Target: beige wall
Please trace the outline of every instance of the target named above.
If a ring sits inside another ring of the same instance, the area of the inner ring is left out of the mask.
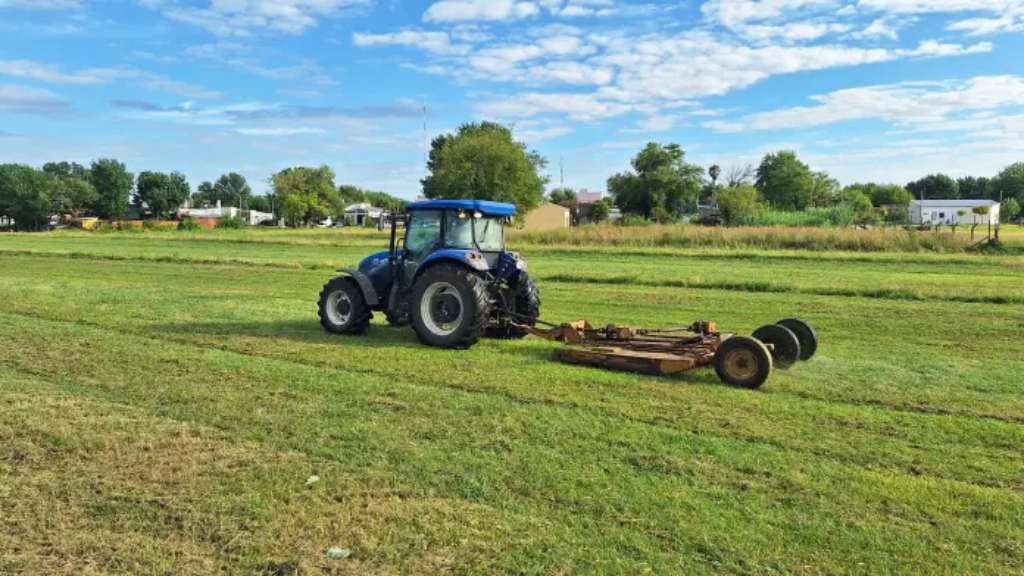
[[[532,211],[526,216],[524,229],[532,231],[553,230],[567,228],[571,225],[569,209],[563,207],[555,204],[548,203],[540,206]]]

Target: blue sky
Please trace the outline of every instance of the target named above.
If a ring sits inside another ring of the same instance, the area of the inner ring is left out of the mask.
[[[794,148],[815,170],[826,170],[845,183],[868,180],[903,183],[928,173],[991,175],[1024,155],[1024,0],[717,0],[677,2],[630,0],[0,0],[0,162],[88,161],[99,156],[119,157],[133,170],[180,170],[194,186],[228,171],[241,172],[261,192],[270,173],[291,165],[331,165],[339,181],[415,198],[424,169],[423,103],[427,108],[427,138],[469,121],[485,119],[515,124],[517,136],[549,158],[553,185],[563,163],[565,185],[597,191],[647,141],[680,142],[690,162],[724,167],[757,162],[765,152]]]

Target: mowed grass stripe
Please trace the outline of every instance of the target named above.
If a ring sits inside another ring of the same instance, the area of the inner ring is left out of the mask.
[[[6,405],[0,416],[0,556],[0,572],[14,574],[169,573],[190,575],[276,573],[426,574],[488,569],[487,555],[505,549],[507,541],[528,541],[538,523],[506,512],[500,524],[487,521],[500,513],[482,504],[432,496],[419,496],[372,469],[341,471],[332,461],[245,440],[206,425],[154,415],[153,409],[101,398],[94,390],[71,383],[55,384],[31,374],[0,368],[0,390]],[[324,551],[340,545],[355,549],[355,555],[340,564],[325,558]],[[312,474],[320,481],[308,484]]]
[[[811,399],[794,402],[791,393],[774,382],[763,396],[722,388],[708,371],[687,375],[684,380],[701,386],[679,385],[668,379],[652,379],[559,365],[551,361],[552,344],[530,340],[520,343],[489,342],[472,352],[450,353],[419,346],[409,329],[376,328],[370,337],[349,339],[322,334],[299,290],[296,301],[255,294],[239,299],[244,280],[236,277],[218,279],[231,292],[227,297],[198,299],[206,290],[193,284],[209,272],[202,269],[175,283],[175,290],[123,290],[94,285],[87,276],[80,281],[89,297],[73,308],[81,310],[75,317],[59,304],[80,291],[64,286],[39,302],[38,290],[4,300],[22,302],[37,300],[35,307],[23,307],[23,313],[106,326],[159,339],[196,344],[358,373],[372,373],[502,396],[524,402],[553,403],[601,410],[642,422],[772,444],[788,449],[810,451],[867,465],[888,465],[925,474],[987,484],[1016,485],[1019,467],[1007,464],[1024,445],[1019,427],[989,428],[968,418],[945,424],[915,419],[913,415],[884,406],[861,411]],[[842,363],[825,357],[790,373],[777,373],[777,381],[797,377],[815,387],[834,379],[820,369],[836,370]],[[442,384],[428,376],[418,379],[416,365],[452,373]],[[149,316],[162,309],[178,321],[168,324],[157,318],[138,317],[133,310],[147,311]],[[253,273],[264,292],[278,289],[275,280]],[[139,281],[153,271],[116,276],[118,282]],[[217,322],[206,321],[217,312],[232,316]],[[292,316],[294,309],[310,312],[307,318]],[[982,449],[989,457],[979,459],[970,454]],[[447,362],[458,362],[458,370],[452,370]],[[183,312],[196,320],[179,318]],[[973,439],[974,431],[987,431]],[[1007,401],[1019,405],[1019,397]],[[119,309],[120,315],[105,312]],[[106,305],[96,299],[113,301]]]
[[[1015,521],[1023,504],[1017,492],[866,469],[750,443],[639,425],[619,418],[556,406],[511,404],[504,399],[407,384],[401,380],[364,375],[339,382],[333,371],[143,340],[85,327],[3,316],[3,339],[20,349],[61,348],[65,362],[54,365],[54,358],[26,353],[13,361],[21,369],[42,373],[179,420],[194,421],[246,439],[335,461],[342,471],[375,470],[420,493],[481,503],[500,511],[496,524],[508,513],[539,519],[532,550],[512,547],[510,556],[489,556],[491,570],[539,573],[568,567],[612,572],[631,571],[645,565],[658,572],[801,570],[833,574],[859,561],[877,567],[912,567],[930,572],[998,572],[1018,565],[1013,546],[1022,536]]]
[[[635,262],[628,267],[638,271],[627,274],[616,274],[608,272],[565,273],[549,271],[566,269],[565,262],[554,263],[541,260],[534,263],[537,281],[572,283],[611,284],[745,292],[784,293],[839,297],[1012,305],[1024,305],[1024,286],[1015,277],[990,276],[984,285],[974,285],[979,276],[960,270],[926,271],[942,281],[933,281],[922,272],[898,282],[872,283],[862,277],[852,283],[839,285],[810,277],[815,284],[799,284],[760,280],[742,280],[742,272],[729,271],[734,280],[713,278],[716,262],[704,262],[700,270],[675,272],[654,262]],[[267,260],[236,257],[199,257],[172,255],[143,256],[111,253],[104,254],[68,251],[0,250],[2,257],[46,257],[119,262],[152,262],[191,265],[233,266],[330,271],[346,266],[354,266],[358,259],[312,262]],[[774,270],[774,276],[787,277],[796,271]]]

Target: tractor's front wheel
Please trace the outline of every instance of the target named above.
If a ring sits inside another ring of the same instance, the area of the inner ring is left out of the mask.
[[[460,349],[468,348],[476,344],[483,332],[489,317],[489,299],[484,281],[474,272],[462,266],[447,264],[439,264],[423,273],[414,285],[411,313],[413,326],[422,343],[439,348]]]
[[[361,334],[366,331],[372,318],[372,313],[356,280],[350,277],[339,277],[333,279],[326,285],[320,295],[319,308],[319,315],[322,327],[329,332],[337,334]]]

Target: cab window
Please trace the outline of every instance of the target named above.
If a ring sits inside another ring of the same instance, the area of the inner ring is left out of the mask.
[[[474,212],[464,211],[466,212],[450,212],[445,222],[445,246],[450,248],[469,249],[478,248],[485,252],[500,252],[503,248],[503,224],[501,219],[492,217],[474,218]]]
[[[412,256],[418,256],[427,254],[435,250],[440,244],[441,233],[442,211],[428,210],[418,210],[411,213],[411,219],[408,224],[405,247]]]

